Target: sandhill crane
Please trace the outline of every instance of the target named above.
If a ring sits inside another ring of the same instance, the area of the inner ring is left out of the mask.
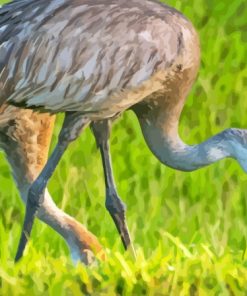
[[[133,110],[137,116],[147,145],[159,160],[166,165],[179,170],[192,171],[226,157],[235,158],[246,171],[247,163],[246,151],[247,135],[245,130],[235,129],[228,129],[198,145],[186,145],[180,138],[178,134],[179,117],[189,91],[196,77],[200,61],[200,52],[198,36],[191,23],[178,11],[154,0],[35,0],[14,1],[0,9],[0,101],[53,113],[65,112],[65,117],[56,148],[41,173],[31,186],[29,192],[23,231],[16,259],[20,258],[26,243],[24,232],[30,233],[35,213],[42,201],[44,194],[44,189],[56,166],[71,141],[75,140],[87,125],[91,124],[103,161],[106,190],[106,206],[114,220],[126,249],[132,246],[125,218],[125,207],[118,195],[112,173],[108,140],[110,133],[110,121],[127,109]]]
[[[0,109],[0,146],[4,151],[11,167],[14,178],[23,201],[26,202],[27,200],[28,189],[43,167],[47,159],[55,116],[51,116],[48,114],[39,114],[30,110],[24,110],[13,106],[3,105]],[[66,241],[70,249],[71,255],[74,262],[81,261],[87,264],[91,262],[91,256],[93,252],[96,253],[103,258],[104,255],[101,247],[96,237],[92,234],[81,224],[58,208],[53,201],[47,189],[44,195],[44,200],[39,209],[37,215],[39,219],[49,225],[61,235]]]

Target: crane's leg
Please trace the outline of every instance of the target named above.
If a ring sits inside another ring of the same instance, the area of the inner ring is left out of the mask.
[[[70,142],[74,140],[78,137],[82,130],[89,122],[89,120],[79,113],[75,112],[71,113],[66,113],[63,125],[61,131],[59,135],[58,142],[51,156],[42,171],[38,177],[31,186],[29,190],[24,221],[23,227],[16,256],[14,261],[18,261],[22,257],[27,241],[28,237],[30,236],[35,216],[40,206],[44,200],[45,189],[49,180],[53,173],[59,161],[66,150]]]
[[[118,195],[112,171],[111,159],[110,154],[110,150],[108,141],[110,134],[110,120],[102,120],[102,121],[91,122],[91,127],[95,137],[98,148],[99,147],[102,159],[105,180],[106,194],[106,199],[105,203],[106,207],[114,221],[122,240],[124,246],[126,250],[130,250],[134,258],[136,257],[135,252],[130,236],[127,224],[125,215],[126,207]]]

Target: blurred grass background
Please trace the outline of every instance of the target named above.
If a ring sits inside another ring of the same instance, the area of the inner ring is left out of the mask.
[[[246,197],[247,177],[237,163],[229,159],[192,173],[178,172],[161,165],[151,153],[144,142],[137,120],[131,112],[126,112],[114,125],[111,138],[111,144],[114,172],[120,195],[127,205],[127,217],[129,226],[138,254],[138,259],[135,264],[124,253],[116,229],[104,206],[104,184],[101,160],[90,131],[86,130],[79,140],[73,143],[60,163],[49,185],[49,189],[56,202],[60,207],[83,223],[98,237],[109,253],[109,261],[90,268],[80,265],[75,268],[71,264],[67,247],[62,239],[55,232],[36,220],[27,256],[14,268],[13,262],[24,214],[24,208],[13,182],[8,165],[3,154],[0,154],[0,196],[1,200],[0,217],[0,295],[78,295],[82,294],[93,295],[247,295],[247,258],[246,251],[247,229],[247,202]],[[199,142],[228,127],[246,127],[247,93],[247,70],[246,66],[247,48],[247,3],[243,0],[228,1],[204,0],[183,1],[167,0],[166,3],[180,10],[192,21],[200,35],[202,56],[199,76],[187,100],[180,122],[180,133],[185,142],[193,144]],[[59,116],[53,140],[53,148],[61,125],[62,116]]]

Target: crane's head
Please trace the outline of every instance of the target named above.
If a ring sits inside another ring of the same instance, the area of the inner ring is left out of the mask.
[[[228,138],[228,140],[230,143],[231,154],[233,158],[235,158],[239,163],[245,172],[247,173],[247,130],[234,128],[229,128],[231,129],[226,130]]]

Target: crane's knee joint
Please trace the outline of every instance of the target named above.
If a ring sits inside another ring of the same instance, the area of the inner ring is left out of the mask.
[[[120,213],[125,213],[126,211],[126,206],[125,204],[120,198],[116,192],[117,191],[113,191],[107,190],[106,195],[106,200],[105,204],[106,208],[111,214]]]
[[[68,145],[68,143],[72,142],[77,139],[78,135],[71,132],[68,130],[65,131],[62,131],[59,136],[59,141],[60,145]]]
[[[36,208],[38,209],[42,204],[44,200],[44,190],[43,186],[42,186],[38,183],[34,182],[31,186],[28,193],[28,198],[27,200],[31,206]]]

